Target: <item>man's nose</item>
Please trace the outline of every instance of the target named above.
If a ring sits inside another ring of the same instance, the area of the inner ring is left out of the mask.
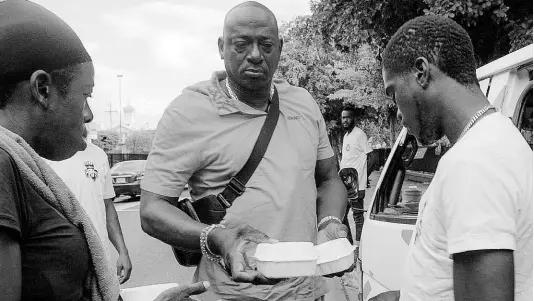
[[[90,123],[93,119],[93,114],[87,101],[86,99],[83,111],[83,115],[84,123]]]
[[[262,61],[262,55],[260,51],[259,47],[257,43],[254,43],[253,42],[251,51],[249,52],[249,56],[248,58],[252,63],[257,64],[261,63]]]

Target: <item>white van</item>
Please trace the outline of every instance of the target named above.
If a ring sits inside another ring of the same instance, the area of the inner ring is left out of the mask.
[[[418,199],[427,188],[433,176],[440,158],[447,151],[446,147],[436,152],[436,146],[420,146],[412,135],[407,134],[407,130],[403,129],[397,139],[384,166],[365,217],[358,257],[358,269],[361,273],[361,300],[367,300],[382,292],[400,289],[403,266],[408,250],[418,213]],[[477,76],[481,88],[491,103],[506,116],[511,118],[532,148],[533,88],[533,46],[530,45],[477,69]]]

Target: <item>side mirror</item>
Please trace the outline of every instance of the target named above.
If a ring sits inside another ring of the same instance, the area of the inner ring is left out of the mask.
[[[417,141],[415,137],[409,134],[406,138],[405,142],[405,146],[403,154],[401,155],[401,159],[404,165],[404,167],[408,167],[412,162],[418,150],[418,146]]]

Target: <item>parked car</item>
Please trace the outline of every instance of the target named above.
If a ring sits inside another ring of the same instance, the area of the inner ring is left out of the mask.
[[[128,161],[123,161],[116,164],[111,168],[111,173],[113,184],[116,196],[125,195],[132,197],[135,197],[141,194],[141,190],[140,185],[144,175],[146,160],[130,160]]]
[[[362,295],[360,300],[368,300],[381,292],[401,289],[403,267],[407,255],[418,214],[418,199],[424,193],[433,177],[439,160],[449,147],[427,146],[419,145],[413,136],[404,128],[399,135],[390,153],[379,178],[368,209],[364,214],[365,220],[362,232],[357,263],[361,281]],[[477,69],[477,77],[482,90],[490,102],[504,115],[511,118],[532,148],[533,45],[530,45]]]

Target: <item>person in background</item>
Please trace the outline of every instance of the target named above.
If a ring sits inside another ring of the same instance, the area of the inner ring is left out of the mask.
[[[451,19],[434,16],[424,16],[407,21],[391,38],[383,54],[383,78],[386,92],[397,104],[405,127],[424,145],[430,145],[445,135],[453,145],[440,160],[434,176],[420,203],[419,213],[406,262],[401,290],[379,295],[370,300],[472,300],[528,301],[533,299],[533,225],[532,221],[533,201],[533,152],[511,120],[492,107],[480,89],[476,75],[476,64],[472,42],[466,31]]]
[[[107,246],[109,238],[118,253],[118,258],[116,264],[116,271],[120,284],[125,283],[130,277],[132,266],[127,247],[126,247],[117,213],[113,201],[115,196],[108,159],[106,153],[100,148],[91,143],[87,138],[87,129],[85,128],[83,135],[87,142],[87,147],[70,158],[62,161],[44,161],[55,171],[74,194],[92,221],[101,240],[107,257],[111,264],[110,254]]]
[[[140,210],[143,231],[171,245],[205,251],[195,274],[195,281],[211,281],[213,290],[201,296],[202,300],[214,300],[220,298],[227,300],[322,300],[327,291],[326,282],[322,277],[298,277],[276,282],[266,278],[257,271],[252,257],[257,243],[278,241],[303,241],[320,243],[347,236],[347,229],[340,220],[345,213],[347,196],[345,188],[337,173],[336,161],[328,139],[325,122],[317,103],[306,90],[289,85],[286,80],[272,80],[278,66],[282,45],[275,16],[268,8],[254,1],[248,1],[240,4],[229,11],[225,18],[223,34],[218,41],[220,56],[224,61],[226,71],[215,72],[211,79],[187,88],[168,107],[159,123],[147,162],[143,181]],[[217,195],[247,161],[267,115],[272,94],[276,90],[279,97],[280,117],[266,152],[243,192],[228,209],[221,224],[208,225],[197,222],[174,206],[188,182],[193,201],[209,195]],[[205,233],[206,240],[200,240],[201,233]]]
[[[2,301],[65,300],[95,300],[116,301],[119,297],[119,287],[117,279],[110,271],[103,247],[91,221],[70,190],[41,158],[58,161],[67,159],[87,147],[83,137],[84,125],[92,120],[92,113],[86,99],[91,95],[94,84],[94,72],[92,60],[75,32],[62,20],[41,6],[29,1],[6,0],[0,2],[0,115],[0,289]],[[189,295],[205,292],[210,283],[198,283],[170,289],[162,293],[157,300],[188,300]]]
[[[357,110],[352,106],[348,105],[343,108],[341,119],[345,134],[343,139],[342,156],[340,164],[340,169],[349,168],[354,168],[358,174],[358,195],[350,200],[349,205],[352,209],[352,212],[355,223],[355,238],[354,244],[359,247],[360,238],[364,220],[363,212],[364,206],[365,191],[367,187],[367,155],[373,151],[368,142],[368,138],[364,131],[356,126],[357,120],[359,116]],[[345,216],[345,220],[348,222]]]

